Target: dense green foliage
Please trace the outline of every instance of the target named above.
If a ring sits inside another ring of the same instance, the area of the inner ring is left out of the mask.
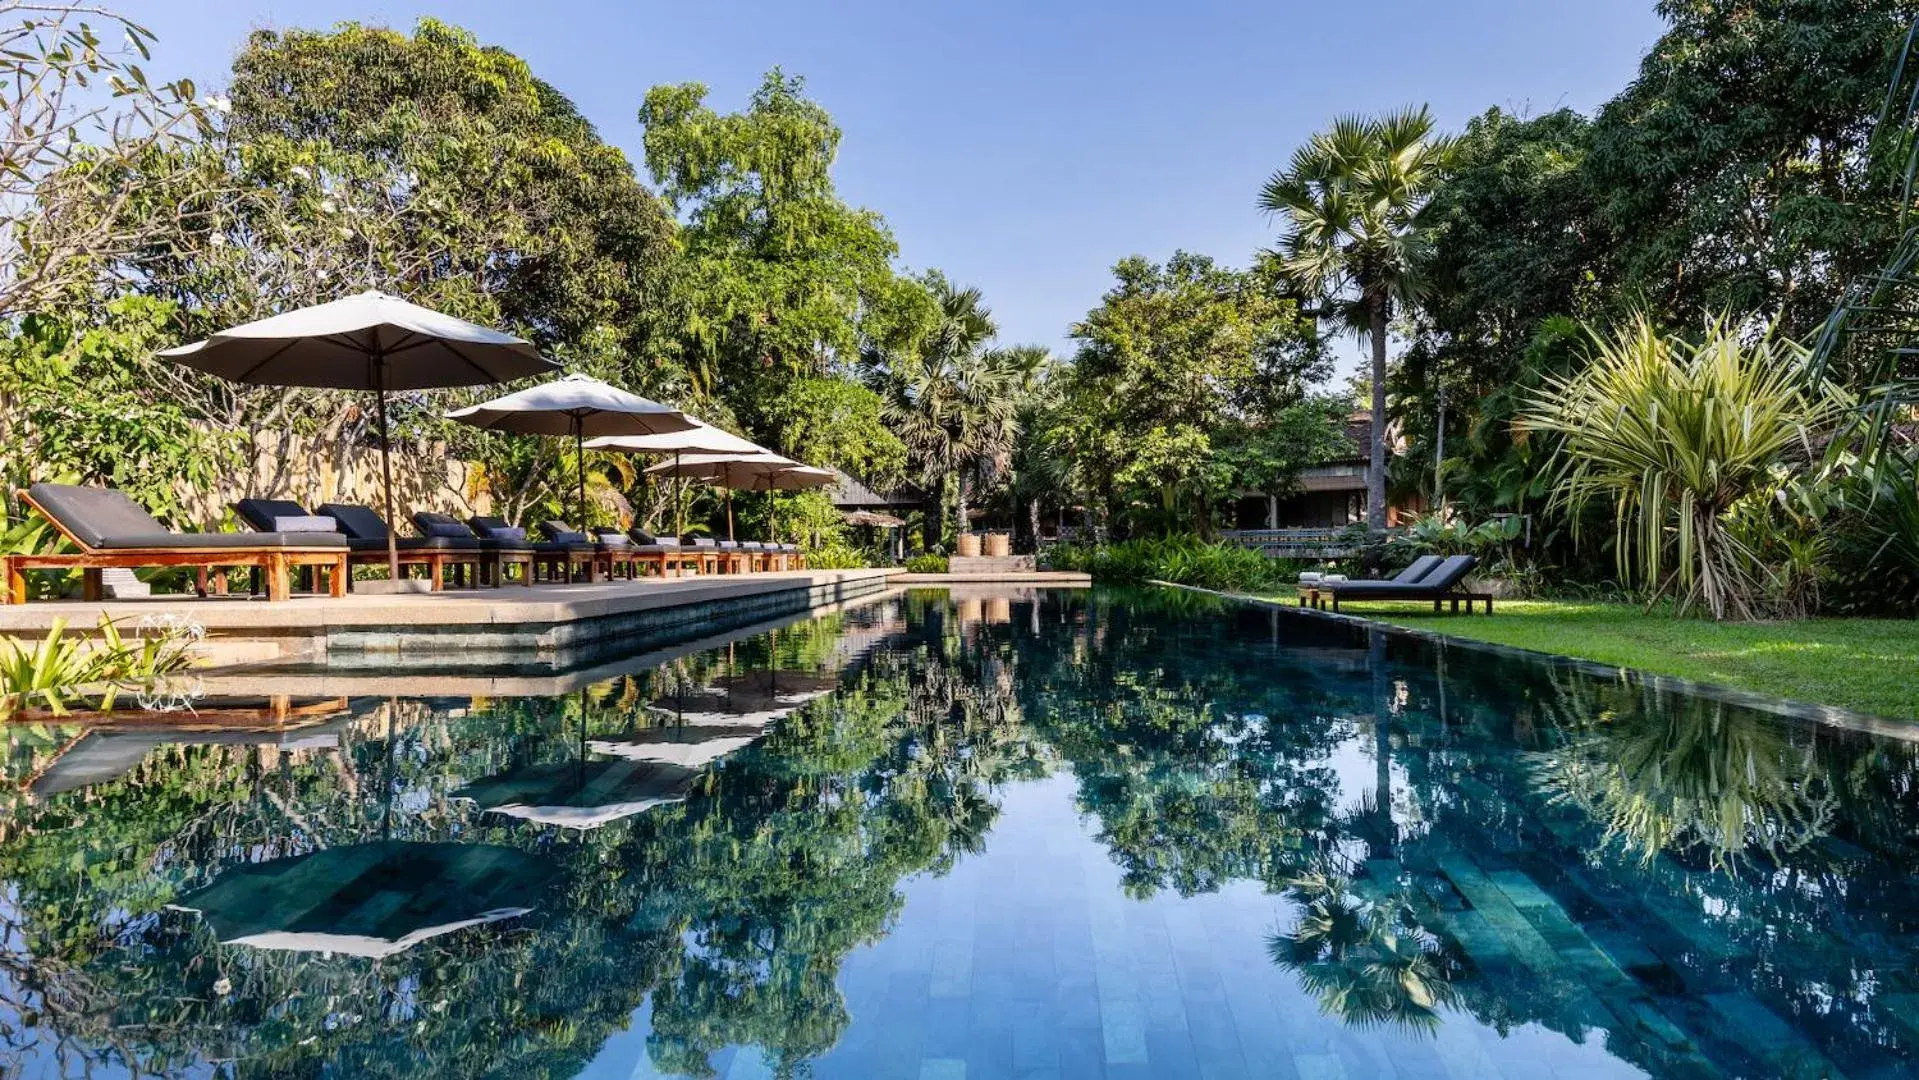
[[[368,409],[351,394],[240,388],[153,361],[153,349],[247,319],[371,286],[527,335],[566,365],[671,402],[793,457],[845,470],[877,489],[918,488],[915,547],[945,551],[959,531],[1010,525],[1023,545],[1052,521],[1115,538],[1215,533],[1245,494],[1292,495],[1304,468],[1347,456],[1352,395],[1326,389],[1334,335],[1360,333],[1371,355],[1372,457],[1394,433],[1390,469],[1369,468],[1369,515],[1413,498],[1470,522],[1527,515],[1527,571],[1585,583],[1645,562],[1615,538],[1616,498],[1554,498],[1564,429],[1520,422],[1528,407],[1574,386],[1598,355],[1591,340],[1641,313],[1668,338],[1719,319],[1738,334],[1815,345],[1814,366],[1866,408],[1812,433],[1823,482],[1790,512],[1793,536],[1728,502],[1724,526],[1787,582],[1772,609],[1909,610],[1919,595],[1919,445],[1912,440],[1919,234],[1909,208],[1917,96],[1909,0],[1663,0],[1665,27],[1630,84],[1592,114],[1489,110],[1449,133],[1423,108],[1335,119],[1282,163],[1250,201],[1274,219],[1277,243],[1242,269],[1193,251],[1117,260],[1111,287],[1071,328],[1072,356],[998,340],[986,294],[904,264],[883,216],[842,199],[832,173],[845,134],[800,80],[775,68],[734,112],[694,82],[635,91],[645,156],[638,169],[523,59],[431,18],[409,32],[362,25],[256,32],[236,57],[222,98],[135,78],[126,56],[88,45],[57,51],[71,21],[47,15],[6,63],[49,79],[124,78],[125,122],[65,128],[92,148],[83,166],[49,158],[45,133],[10,132],[8,223],[20,287],[0,309],[0,471],[9,485],[49,472],[124,486],[174,523],[212,526],[228,498],[287,483],[295,467],[249,475],[258,439],[349,466],[372,450]],[[401,395],[394,408],[400,438],[477,464],[450,499],[488,498],[510,518],[560,507],[574,462],[563,441],[497,437],[442,423],[443,408],[486,390]],[[647,484],[634,461],[589,454],[593,517],[718,528],[720,500],[703,486]],[[788,495],[741,494],[738,520],[828,550],[845,536],[830,510]]]
[[[1278,298],[1270,276],[1222,267],[1207,257],[1181,252],[1160,266],[1135,256],[1115,266],[1116,284],[1072,331],[1079,349],[1059,380],[1057,401],[1042,419],[1085,495],[1126,531],[1212,531],[1216,506],[1238,489],[1289,491],[1300,469],[1343,449],[1344,401],[1311,393],[1311,385],[1330,369],[1319,343],[1293,301]]]
[[[655,87],[639,107],[656,195],[567,99],[510,52],[429,18],[410,34],[373,26],[256,32],[235,58],[229,87],[191,137],[168,138],[115,161],[117,183],[62,211],[127,222],[127,240],[62,273],[60,302],[10,312],[14,334],[6,344],[4,469],[9,486],[57,467],[84,480],[117,483],[178,524],[215,525],[204,509],[250,491],[248,439],[276,435],[287,450],[351,461],[371,450],[370,412],[355,394],[237,387],[153,360],[152,351],[246,320],[371,286],[528,337],[567,366],[682,406],[777,450],[888,486],[906,474],[906,453],[858,368],[863,341],[917,342],[937,320],[929,285],[896,267],[897,248],[878,214],[842,203],[831,182],[840,131],[797,80],[774,71],[741,113],[715,112],[697,85]],[[440,421],[443,409],[494,388],[400,396],[393,409],[399,438],[444,440],[453,454],[479,465],[461,499],[488,494],[507,517],[530,516],[564,502],[575,463],[563,441],[496,437]],[[593,502],[605,516],[674,520],[668,504],[683,489],[645,483],[631,461],[591,454]],[[741,513],[771,520],[790,495],[742,495]],[[718,498],[698,486],[684,489],[695,521],[718,517]],[[65,176],[43,169],[46,214]],[[262,481],[271,487],[302,471],[292,461]],[[213,491],[192,510],[182,495]],[[55,425],[79,438],[47,438]]]
[[[1262,553],[1228,543],[1209,543],[1192,536],[1173,536],[1164,538],[1147,538],[1093,545],[1060,544],[1047,549],[1046,564],[1049,569],[1090,573],[1098,581],[1119,584],[1138,584],[1160,581],[1223,591],[1260,591],[1284,581],[1293,569],[1292,564],[1269,558]]]
[[[935,553],[926,553],[906,559],[903,567],[907,572],[919,574],[943,574],[948,572],[950,564],[948,556]]]

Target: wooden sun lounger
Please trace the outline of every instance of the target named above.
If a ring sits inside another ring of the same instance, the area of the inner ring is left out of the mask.
[[[186,544],[173,546],[158,542],[136,546],[95,546],[83,540],[69,523],[53,513],[27,489],[17,492],[20,500],[51,523],[80,552],[53,554],[8,554],[4,556],[5,602],[22,605],[29,599],[25,571],[44,569],[82,569],[82,599],[96,601],[104,598],[101,570],[111,568],[191,567],[197,570],[196,591],[201,597],[208,594],[208,570],[229,567],[253,569],[263,573],[270,602],[290,598],[292,567],[315,566],[326,574],[329,596],[344,597],[348,572],[348,549],[343,546],[289,546],[283,543],[248,544],[241,539],[215,548]],[[185,536],[200,535],[239,536],[245,534],[179,534]]]
[[[1330,597],[1332,612],[1339,613],[1342,599],[1349,601],[1431,601],[1434,613],[1440,613],[1449,602],[1452,612],[1457,613],[1463,600],[1470,615],[1474,601],[1482,602],[1486,613],[1492,613],[1493,596],[1489,593],[1461,591],[1458,586],[1477,564],[1477,559],[1467,554],[1447,558],[1413,580],[1366,581],[1344,582],[1315,586],[1309,593],[1312,606],[1318,610]]]

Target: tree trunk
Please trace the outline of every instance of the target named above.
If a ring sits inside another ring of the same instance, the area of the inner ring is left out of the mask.
[[[969,529],[967,498],[968,490],[966,469],[961,469],[956,476],[955,518],[956,522],[956,545],[960,536],[965,534]]]
[[[1372,371],[1371,376],[1371,427],[1367,481],[1367,521],[1369,530],[1376,533],[1385,530],[1387,520],[1386,487],[1386,419],[1387,313],[1384,295],[1376,295],[1369,300]]]
[[[1390,742],[1391,698],[1392,686],[1387,676],[1386,636],[1382,630],[1372,627],[1368,632],[1368,665],[1371,684],[1376,772],[1374,796],[1375,800],[1373,829],[1376,835],[1368,845],[1373,859],[1394,859],[1396,849],[1396,829],[1392,814],[1392,784]]]
[[[1035,498],[1028,503],[1030,533],[1034,544],[1035,551],[1037,551],[1040,537],[1041,513],[1039,500]]]

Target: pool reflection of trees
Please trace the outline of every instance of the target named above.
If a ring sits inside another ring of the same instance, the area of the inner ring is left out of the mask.
[[[580,1066],[652,994],[650,1051],[660,1068],[710,1076],[709,1055],[732,1044],[754,1043],[791,1065],[830,1049],[848,1021],[835,981],[846,952],[883,934],[899,909],[898,881],[910,873],[941,870],[980,843],[996,814],[987,790],[1032,759],[998,693],[972,693],[953,642],[931,642],[861,661],[846,645],[894,629],[880,614],[816,621],[594,688],[581,698],[373,704],[343,733],[340,750],[266,754],[234,745],[166,748],[119,778],[33,805],[20,798],[0,844],[4,1040],[15,1055],[76,1073],[114,1061],[155,1073],[236,1060],[246,1076],[312,1075],[324,1063],[343,1075],[549,1075]],[[381,840],[510,845],[550,863],[555,877],[535,914],[477,932],[446,933],[378,961],[218,944],[202,918],[164,906],[218,878],[222,867]],[[467,782],[578,759],[581,733],[614,740],[666,719],[646,707],[660,695],[711,685],[733,671],[764,671],[769,663],[791,672],[847,669],[840,691],[802,706],[759,742],[706,769],[688,800],[583,831],[525,825],[455,795]],[[63,741],[54,733],[18,730],[13,741],[13,777],[32,775]]]
[[[1153,619],[1150,596],[1070,616],[1101,642],[1089,657],[1070,641],[1034,637],[1020,681],[1036,734],[1059,750],[1079,779],[1080,797],[1135,893],[1205,891],[1232,877],[1256,880],[1291,900],[1292,918],[1267,942],[1275,962],[1295,972],[1330,1014],[1351,1022],[1430,1031],[1453,1006],[1501,1029],[1534,1021],[1581,1041],[1594,1023],[1606,1028],[1611,1051],[1658,1071],[1698,1063],[1686,1036],[1723,1060],[1772,1072],[1771,1062],[1740,1058],[1739,1032],[1657,1030],[1644,1006],[1652,993],[1747,991],[1819,1034],[1824,1046],[1870,1061],[1907,1038],[1875,996],[1898,992],[1915,943],[1909,895],[1919,780],[1911,746],[1804,724],[1569,667],[1318,623],[1232,605],[1195,611],[1190,595],[1178,601],[1184,620]],[[1618,971],[1603,991],[1580,961],[1478,971],[1466,943],[1487,936],[1449,875],[1474,876],[1475,858],[1525,880],[1529,914],[1550,906],[1551,929],[1618,939],[1656,922],[1670,945],[1663,969]],[[1370,792],[1343,789],[1329,762],[1342,743],[1364,748],[1376,766]]]
[[[1900,1045],[1870,1006],[1873,987],[1833,985],[1862,940],[1901,934],[1906,878],[1873,878],[1864,853],[1906,852],[1914,768],[1906,750],[1575,672],[1357,632],[1328,644],[1326,626],[1177,594],[1173,616],[1144,594],[1122,602],[1059,595],[990,616],[921,599],[904,625],[893,611],[816,621],[554,699],[368,703],[335,750],[267,754],[236,746],[167,748],[118,779],[30,805],[23,799],[0,830],[0,988],[15,1056],[134,1063],[151,1072],[235,1060],[249,1076],[305,1075],[325,1062],[354,1075],[551,1075],[580,1066],[651,996],[649,1052],[659,1069],[709,1076],[717,1050],[755,1043],[784,1070],[831,1049],[849,1022],[836,977],[849,951],[884,934],[900,910],[899,881],[979,851],[996,818],[995,785],[1064,769],[1132,895],[1205,893],[1234,880],[1255,880],[1288,900],[1267,948],[1334,1017],[1419,1033],[1459,1009],[1501,1029],[1536,1022],[1581,1040],[1596,1017],[1587,973],[1479,967],[1462,899],[1442,869],[1517,852],[1541,889],[1619,906],[1652,904],[1665,924],[1720,941],[1726,979],[1789,1009],[1818,999],[1831,1041]],[[220,946],[199,918],[163,908],[233,865],[383,839],[509,845],[550,864],[554,881],[535,914],[478,931],[446,934],[379,961]],[[652,705],[770,665],[783,672],[842,671],[839,690],[796,707],[758,742],[700,770],[684,800],[580,831],[514,822],[455,795],[473,782],[580,759],[583,742],[616,745],[666,718]],[[1607,1025],[1612,1052],[1657,1068],[1698,1052],[1625,1024]],[[60,745],[56,734],[15,729],[11,776],[24,780]],[[1371,755],[1371,790],[1346,790],[1334,758],[1349,744]],[[1860,933],[1837,941],[1835,904]]]

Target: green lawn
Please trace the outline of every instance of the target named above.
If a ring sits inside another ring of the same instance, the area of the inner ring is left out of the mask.
[[[1919,620],[1821,618],[1796,622],[1720,623],[1643,613],[1637,606],[1593,602],[1513,601],[1497,604],[1494,616],[1437,615],[1410,604],[1342,603],[1342,612],[1432,631],[1764,693],[1803,702],[1835,706],[1891,717],[1919,720]]]

